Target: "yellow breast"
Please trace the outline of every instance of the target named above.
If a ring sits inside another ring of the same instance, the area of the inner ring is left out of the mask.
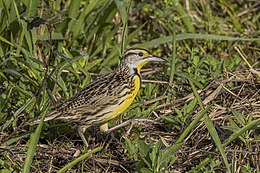
[[[140,88],[140,78],[137,74],[133,79],[134,84],[133,91],[129,94],[125,96],[125,99],[122,104],[114,106],[114,111],[110,114],[112,115],[106,116],[109,118],[106,118],[104,122],[108,121],[116,117],[125,111],[131,104],[135,98]]]

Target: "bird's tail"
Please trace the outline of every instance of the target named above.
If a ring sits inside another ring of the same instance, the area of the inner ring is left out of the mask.
[[[56,110],[54,111],[53,111],[46,115],[44,121],[48,121],[54,119],[62,114],[60,113],[62,112],[60,112]],[[30,120],[26,122],[26,125],[34,125],[39,124],[39,123],[41,119],[42,118],[36,118],[31,120]]]

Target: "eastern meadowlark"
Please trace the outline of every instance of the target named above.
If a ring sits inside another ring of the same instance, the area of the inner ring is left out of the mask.
[[[78,127],[78,133],[85,145],[88,147],[88,144],[85,138],[84,133],[86,129],[93,125],[101,125],[100,128],[101,131],[105,131],[108,129],[107,124],[108,121],[116,117],[125,111],[130,105],[134,99],[137,94],[141,84],[140,69],[147,63],[151,61],[159,62],[163,61],[163,60],[153,55],[148,51],[144,49],[138,48],[132,48],[127,50],[124,54],[118,67],[114,71],[99,78],[90,83],[86,86],[79,92],[71,98],[60,107],[50,113],[46,115],[44,121],[48,121],[53,119],[60,120],[67,122],[72,122],[77,123]],[[37,120],[33,120],[30,124],[38,124],[40,120],[38,118]]]

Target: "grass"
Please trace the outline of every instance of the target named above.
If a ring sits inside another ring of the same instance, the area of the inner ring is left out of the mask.
[[[89,1],[85,0],[51,1],[29,0],[19,1],[1,0],[0,5],[0,57],[0,162],[2,172],[136,172],[259,172],[259,102],[260,98],[259,31],[259,1],[229,1],[215,0],[210,3],[206,1],[165,1],[149,1],[113,0]],[[152,120],[155,122],[115,130],[112,137],[101,134],[95,126],[86,131],[89,143],[94,149],[90,152],[85,151],[73,125],[54,121],[43,123],[44,115],[71,97],[90,82],[99,76],[109,72],[116,67],[124,51],[132,46],[146,48],[167,61],[163,64],[149,64],[142,71],[143,85],[134,102],[124,114],[109,122],[110,128],[133,118]],[[42,117],[42,122],[37,126],[26,127],[23,123],[35,117]]]

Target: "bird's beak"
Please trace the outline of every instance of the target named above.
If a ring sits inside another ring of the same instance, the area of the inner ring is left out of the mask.
[[[166,61],[153,55],[152,56],[147,58],[148,61],[159,62],[163,62]]]

